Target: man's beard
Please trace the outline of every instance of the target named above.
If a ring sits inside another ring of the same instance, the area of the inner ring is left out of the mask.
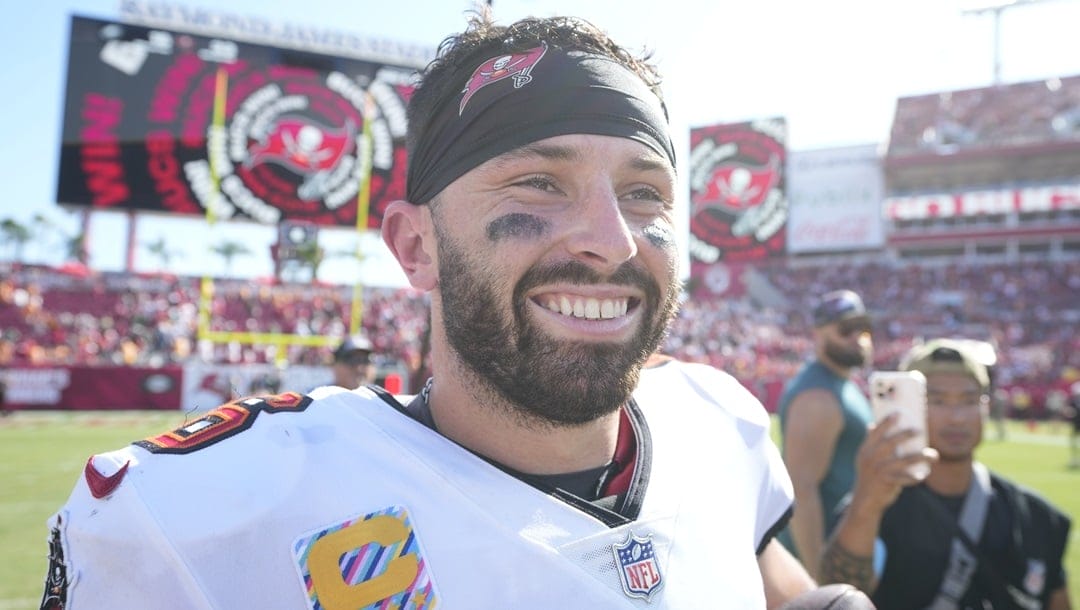
[[[439,264],[439,287],[442,304],[442,320],[449,343],[461,361],[485,383],[530,421],[558,425],[575,425],[589,422],[618,410],[629,398],[638,383],[641,366],[663,341],[677,305],[678,285],[673,273],[666,297],[661,304],[660,288],[645,271],[626,262],[608,279],[577,261],[530,268],[513,288],[511,320],[506,318],[504,293],[488,270],[468,260],[465,250],[440,233],[438,242]],[[555,339],[545,333],[530,317],[525,293],[531,288],[555,282],[586,285],[602,282],[634,286],[644,291],[642,324],[628,343],[600,343]]]
[[[864,350],[860,347],[850,349],[826,339],[825,351],[825,355],[833,362],[839,366],[846,368],[853,368],[863,366],[866,362],[867,358]]]

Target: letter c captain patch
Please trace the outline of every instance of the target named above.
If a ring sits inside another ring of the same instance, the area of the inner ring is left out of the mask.
[[[392,506],[383,510],[348,519],[300,536],[292,546],[299,576],[307,594],[308,606],[311,610],[381,610],[392,609],[429,610],[438,607],[438,595],[417,537],[404,507]]]
[[[641,598],[649,601],[652,596],[663,584],[659,563],[656,558],[651,535],[644,538],[635,536],[630,532],[625,543],[612,545],[623,589],[626,595],[630,597]]]

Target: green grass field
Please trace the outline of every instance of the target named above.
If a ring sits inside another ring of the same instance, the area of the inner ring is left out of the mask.
[[[47,563],[46,520],[66,499],[89,455],[125,445],[131,441],[178,426],[184,417],[178,413],[18,413],[0,421],[0,526],[0,610],[38,608]],[[989,433],[978,456],[993,469],[1040,492],[1073,517],[1080,512],[1080,470],[1067,469],[1068,453],[1065,427],[1054,430],[1044,426],[1034,431],[1013,423],[1006,441],[998,441]],[[1067,566],[1073,582],[1080,572],[1079,526],[1074,528],[1068,551]],[[1075,586],[1072,590],[1072,606],[1080,609],[1080,595]]]

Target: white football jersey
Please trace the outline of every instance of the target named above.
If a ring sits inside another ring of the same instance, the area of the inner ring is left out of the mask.
[[[364,609],[737,608],[765,607],[756,551],[789,512],[793,495],[787,473],[769,434],[769,418],[759,402],[733,378],[710,367],[673,362],[645,371],[631,407],[647,429],[638,431],[638,464],[631,492],[641,495],[638,514],[616,525],[519,480],[409,417],[399,406],[367,389],[322,388],[303,398],[295,393],[228,403],[184,427],[113,452],[92,457],[66,505],[52,518],[52,558],[43,607],[75,609]]]

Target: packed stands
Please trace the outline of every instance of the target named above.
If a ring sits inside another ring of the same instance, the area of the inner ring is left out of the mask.
[[[894,157],[928,152],[992,149],[997,151],[1053,142],[1080,140],[1080,76],[1068,77],[906,97],[899,100],[889,142],[889,154]]]
[[[819,295],[836,288],[852,288],[860,293],[875,316],[875,367],[891,369],[913,342],[934,336],[954,336],[988,341],[997,346],[999,362],[995,369],[998,384],[1029,396],[1036,411],[1040,410],[1046,393],[1080,379],[1080,260],[980,264],[886,263],[834,264],[794,267],[780,264],[755,270],[784,295],[785,304],[766,308],[746,300],[686,304],[669,341],[669,352],[685,359],[706,362],[734,374],[771,406],[782,386],[812,350],[809,304]]]
[[[0,365],[65,364],[112,366],[160,366],[195,359],[220,363],[264,363],[276,360],[276,344],[207,343],[198,341],[198,318],[201,289],[199,278],[103,273],[76,278],[47,267],[22,266],[5,270],[0,286]],[[288,284],[272,285],[233,280],[214,281],[209,310],[210,331],[314,335],[342,338],[347,335],[353,296],[352,287]],[[363,295],[363,331],[369,335],[382,357],[406,363],[418,361],[421,335],[427,327],[427,300],[407,290],[364,288]],[[292,349],[286,357],[290,364],[319,364],[327,362],[332,346]]]
[[[1080,157],[1080,75],[899,98],[884,161],[890,196],[939,191],[960,191],[983,188],[1012,188],[1018,185],[1074,184]]]
[[[795,372],[812,350],[808,305],[824,291],[847,286],[861,293],[875,317],[875,367],[891,368],[912,342],[935,334],[987,340],[998,346],[997,380],[1003,387],[1016,389],[1040,411],[1046,393],[1080,378],[1080,261],[1028,261],[1016,263],[969,264],[889,263],[761,266],[753,271],[783,299],[768,306],[750,296],[733,300],[690,300],[684,303],[664,350],[686,360],[709,363],[735,375],[771,408],[784,381]],[[0,366],[36,364],[70,364],[104,366],[160,366],[194,360],[228,364],[272,362],[277,357],[276,345],[198,342],[199,280],[195,278],[104,273],[77,278],[43,266],[6,269],[0,282]],[[353,297],[352,287],[298,284],[271,285],[234,280],[215,281],[210,316],[211,330],[343,337],[346,333]],[[362,326],[384,358],[416,371],[421,364],[429,311],[426,296],[408,289],[364,288]],[[330,348],[289,346],[289,364],[318,364],[326,361]]]

